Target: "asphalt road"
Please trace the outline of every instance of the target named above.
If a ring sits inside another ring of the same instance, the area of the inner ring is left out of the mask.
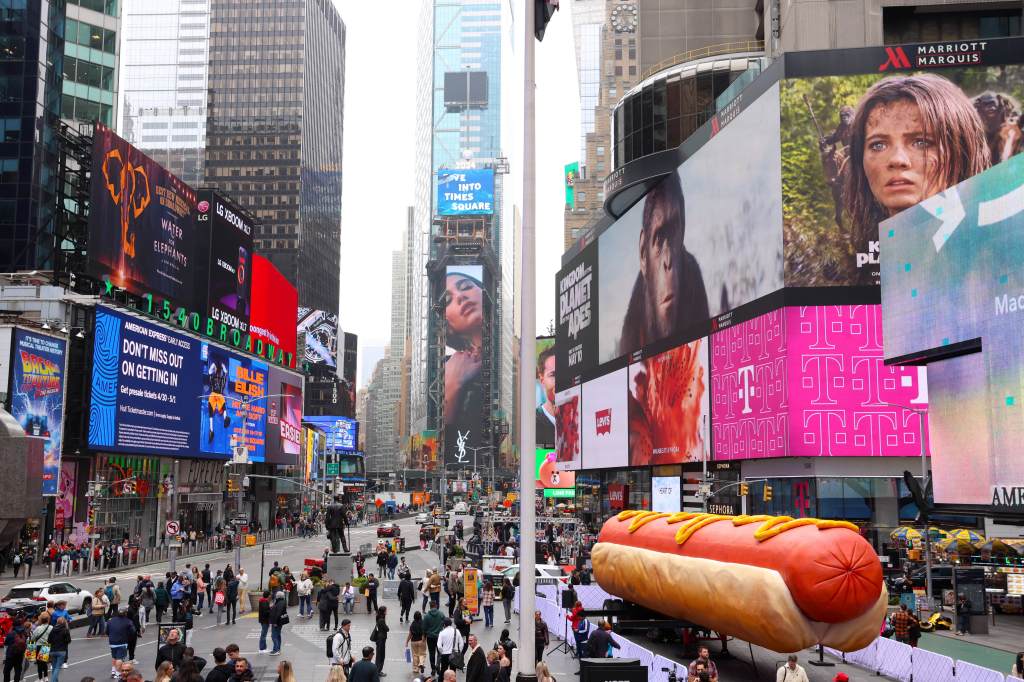
[[[254,614],[248,613],[239,618],[236,625],[216,625],[215,616],[207,613],[196,618],[190,641],[197,654],[212,663],[212,649],[236,642],[253,665],[257,680],[274,681],[279,660],[291,660],[299,682],[324,682],[330,669],[324,653],[326,634],[318,630],[317,621],[300,619],[296,607],[289,607],[292,623],[284,629],[282,657],[258,655],[259,626]],[[751,665],[751,651],[744,642],[729,642],[736,659],[720,660],[718,642],[711,643],[712,656],[718,663],[721,682],[770,682],[775,680],[775,666],[786,656],[756,647],[751,648],[757,671]],[[73,630],[69,667],[59,675],[67,682],[78,682],[86,676],[109,681],[110,661],[106,638],[86,638],[84,627]],[[387,643],[385,668],[389,681],[412,679],[410,665],[405,662],[404,653],[407,625],[397,623],[397,600],[387,599],[381,601],[392,612],[387,619],[392,631]],[[306,557],[319,557],[327,546],[326,537],[294,539],[267,544],[266,569],[276,561],[295,570]],[[404,555],[415,576],[438,564],[437,555],[417,549],[418,530],[410,518],[398,522],[411,548]],[[834,668],[815,668],[806,664],[810,651],[800,655],[811,682],[828,682],[841,669],[854,681],[885,679],[850,666],[840,665]],[[147,680],[154,674],[156,628],[151,625],[140,639],[136,653],[138,667]],[[554,639],[545,656],[556,678],[562,682],[573,679],[578,666],[565,652],[552,650],[559,642]],[[373,624],[360,597],[353,617],[353,642],[357,649],[368,644]],[[630,637],[645,648],[685,663],[689,661],[678,658],[679,644],[658,644],[648,641],[638,632]],[[243,565],[252,576],[250,585],[258,586],[260,548],[248,548],[243,551]],[[351,529],[354,547],[376,541],[376,525]],[[499,619],[498,630],[486,631],[479,622],[472,625],[486,649],[492,646],[502,625]],[[231,560],[231,555],[223,552],[207,555],[212,566],[221,566]],[[115,573],[120,581],[133,586],[137,569]],[[161,574],[168,569],[165,564],[147,568],[143,572]],[[101,583],[97,578],[81,581],[82,587],[93,589]],[[29,664],[25,681],[37,681],[35,666]],[[513,639],[519,641],[516,615],[511,626]],[[207,558],[199,557],[188,560],[202,565]]]

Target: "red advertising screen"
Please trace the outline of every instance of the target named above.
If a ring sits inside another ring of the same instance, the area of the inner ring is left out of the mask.
[[[278,351],[284,354],[285,364],[295,368],[296,339],[297,335],[298,296],[297,290],[271,262],[258,254],[254,254],[252,261],[253,272],[252,283],[252,302],[250,320],[250,333],[254,340],[254,353],[257,341],[275,348],[274,358],[278,358]]]

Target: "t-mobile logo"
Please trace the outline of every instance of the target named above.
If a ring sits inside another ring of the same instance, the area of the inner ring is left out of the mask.
[[[738,382],[742,385],[738,392],[738,399],[743,400],[743,405],[742,414],[748,414],[752,412],[749,402],[751,397],[755,397],[757,394],[756,388],[750,384],[754,376],[754,365],[747,365],[738,369]]]

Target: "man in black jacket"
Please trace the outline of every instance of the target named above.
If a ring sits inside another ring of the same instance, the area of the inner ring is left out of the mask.
[[[210,568],[210,564],[206,563],[204,568],[201,573],[203,581],[205,585],[206,599],[209,605],[209,612],[210,614],[214,613],[213,592],[214,584]]]
[[[180,634],[178,629],[173,629],[168,633],[166,643],[158,649],[155,667],[157,670],[164,661],[171,661],[176,671],[180,666],[181,662],[186,646],[180,639]]]
[[[238,600],[239,580],[233,576],[231,580],[227,581],[226,586],[225,600],[226,610],[226,619],[225,624],[235,624],[237,617],[237,608]]]
[[[486,658],[482,649],[479,645],[476,635],[470,634],[468,638],[469,654],[466,664],[466,675],[465,682],[484,682],[487,678],[487,663]]]
[[[608,651],[609,647],[616,648],[620,648],[619,644],[610,636],[610,626],[607,622],[602,620],[590,635],[587,641],[587,647],[590,658],[605,658],[609,657]]]
[[[234,667],[232,663],[227,663],[227,656],[226,651],[222,648],[218,647],[213,650],[214,666],[209,672],[205,678],[205,682],[227,682],[232,675]]]
[[[400,622],[404,622],[408,621],[412,604],[415,598],[416,592],[415,587],[408,575],[404,575],[402,578],[398,587],[397,595],[399,599],[401,608],[400,615]]]
[[[362,649],[362,659],[353,665],[347,682],[380,682],[379,670],[373,661],[373,657],[375,653],[374,647],[367,646]]]

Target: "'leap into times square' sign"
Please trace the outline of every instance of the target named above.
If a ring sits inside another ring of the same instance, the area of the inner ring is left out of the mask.
[[[437,213],[442,216],[477,215],[491,215],[494,211],[494,169],[454,169],[452,170],[439,170],[437,182]]]

